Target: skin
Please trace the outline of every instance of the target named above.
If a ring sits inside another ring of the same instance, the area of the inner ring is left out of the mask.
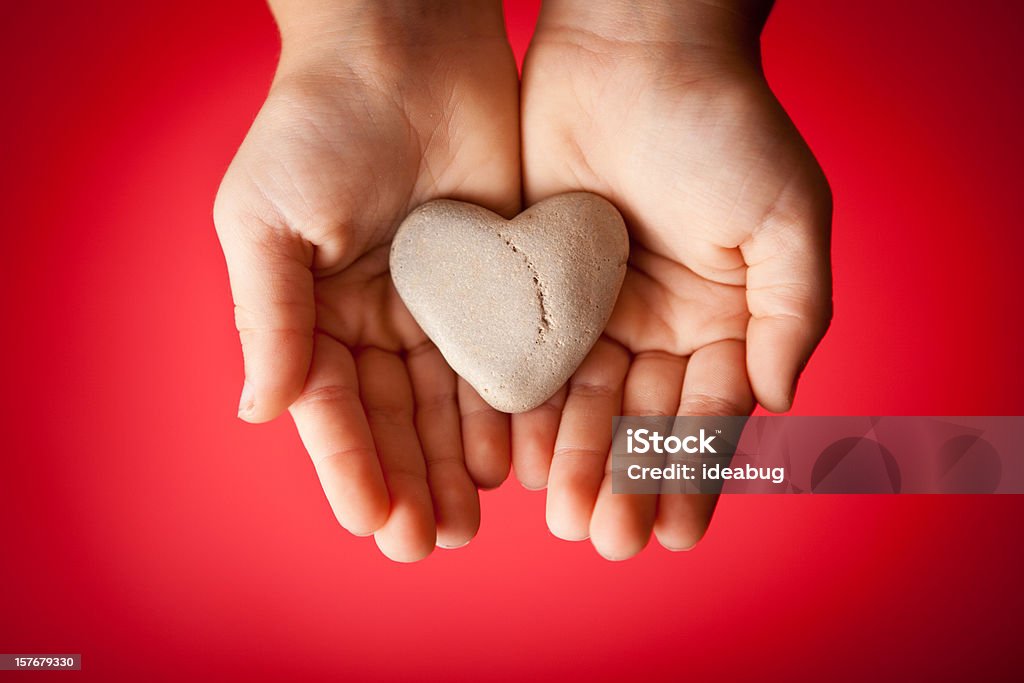
[[[760,67],[758,39],[768,8],[758,3],[645,3],[643,11],[624,3],[585,3],[546,1],[524,67],[522,91],[523,178],[526,204],[576,188],[603,194],[622,210],[631,234],[631,256],[626,280],[605,334],[568,384],[568,391],[533,412],[512,417],[515,473],[527,488],[547,487],[547,524],[554,535],[571,541],[590,538],[598,552],[608,559],[625,559],[642,550],[652,534],[670,550],[692,549],[707,529],[717,499],[695,495],[613,495],[608,471],[611,434],[607,428],[613,415],[747,415],[758,402],[773,412],[789,410],[799,373],[832,317],[829,254],[831,199],[825,178],[796,130],[768,88]]]
[[[455,548],[469,542],[479,527],[478,487],[495,487],[508,476],[509,418],[490,408],[453,373],[396,296],[387,267],[388,251],[396,226],[412,208],[433,198],[448,197],[475,202],[510,217],[520,209],[517,73],[497,5],[444,3],[413,12],[402,3],[380,2],[369,12],[334,4],[277,3],[274,7],[282,33],[282,55],[271,91],[223,181],[215,205],[215,223],[226,256],[245,363],[245,379],[238,415],[249,422],[264,422],[289,409],[339,523],[355,535],[373,534],[383,554],[399,562],[423,559],[436,545]]]
[[[757,58],[757,38],[768,9],[762,2],[651,2],[640,12],[631,3],[546,0],[519,84],[497,2],[278,0],[271,3],[282,34],[282,55],[270,94],[221,184],[214,217],[228,266],[246,369],[238,416],[250,422],[264,422],[289,409],[339,523],[353,534],[373,534],[384,555],[399,561],[419,561],[436,546],[459,547],[479,529],[479,489],[500,485],[514,460],[517,476],[526,488],[547,488],[547,524],[556,537],[591,540],[604,557],[624,560],[644,547],[652,533],[670,550],[692,548],[707,528],[716,500],[702,496],[612,496],[607,471],[612,415],[747,414],[757,401],[771,410],[788,410],[799,372],[828,325],[831,309],[828,240],[831,206],[827,185],[815,161],[764,82]],[[450,370],[396,295],[387,268],[387,253],[396,227],[409,210],[432,198],[447,197],[478,203],[509,217],[546,196],[580,188],[604,195],[622,210],[631,234],[630,270],[607,331],[566,387],[539,409],[510,418],[490,408]]]

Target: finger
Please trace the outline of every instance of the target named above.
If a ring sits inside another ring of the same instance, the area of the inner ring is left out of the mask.
[[[471,385],[459,377],[458,382],[458,399],[462,430],[462,442],[467,470],[477,486],[483,489],[496,488],[506,479],[510,470],[510,416],[495,409],[485,402]]]
[[[565,404],[557,436],[549,475],[546,514],[548,527],[555,536],[567,540],[582,540],[588,537],[591,517],[603,478],[612,438],[612,418],[618,414],[621,407],[623,384],[629,365],[629,355],[622,346],[601,338],[570,380]]]
[[[375,532],[375,539],[382,552],[390,559],[401,562],[417,561],[429,555],[436,543],[436,531],[432,503],[426,477],[426,468],[413,423],[413,396],[405,366],[397,355],[371,348],[361,352],[356,360],[361,398],[375,443],[391,502],[390,514],[384,525]]]
[[[746,372],[744,343],[736,340],[723,340],[704,347],[694,352],[687,362],[678,415],[737,416],[749,415],[755,405]],[[687,550],[696,545],[706,531],[718,499],[718,495],[700,494],[662,493],[658,499],[658,508],[654,530],[659,543],[670,550]]]
[[[409,353],[407,362],[415,403],[415,422],[427,467],[427,479],[432,498],[437,528],[437,546],[449,548],[460,547],[469,542],[478,531],[480,520],[479,496],[477,490],[466,469],[461,445],[456,376],[435,346],[427,343]]]
[[[303,392],[291,406],[290,411],[304,445],[312,459],[326,496],[340,524],[355,535],[367,535],[379,529],[385,522],[389,513],[389,498],[372,436],[360,401],[355,363],[348,349],[332,338],[319,334],[315,336],[312,366]]]
[[[751,385],[758,402],[770,411],[783,412],[791,407],[798,377],[829,325],[832,313],[832,298],[829,236],[831,217],[831,203],[823,177],[813,188],[796,194],[807,199],[781,199],[778,208],[740,249],[747,264],[747,304],[751,314],[747,332],[747,363]]]
[[[609,460],[590,524],[591,541],[601,556],[611,560],[624,560],[637,554],[645,547],[650,538],[656,518],[658,496],[654,494],[613,494],[612,488],[611,464]],[[631,364],[624,385],[622,414],[641,416],[675,416],[678,407],[686,362],[682,357],[656,352],[646,352],[638,355]]]
[[[511,453],[513,468],[520,483],[526,488],[532,490],[539,490],[546,487],[556,438],[566,397],[566,388],[562,387],[557,393],[541,405],[527,412],[511,415]]]
[[[311,246],[292,232],[273,228],[259,221],[248,220],[225,199],[219,196],[214,218],[226,260],[235,308],[235,320],[243,351],[245,379],[239,405],[239,417],[250,422],[263,422],[275,418],[294,401],[303,388],[311,361],[313,328],[315,320]]]

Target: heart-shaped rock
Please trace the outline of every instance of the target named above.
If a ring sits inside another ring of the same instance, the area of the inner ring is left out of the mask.
[[[397,291],[419,325],[457,373],[467,380],[490,405],[504,412],[524,412],[543,403],[570,377],[599,337],[609,319],[625,275],[629,245],[623,218],[611,203],[593,193],[575,192],[548,198],[509,220],[474,204],[436,199],[417,208],[403,221],[393,240],[389,264]]]

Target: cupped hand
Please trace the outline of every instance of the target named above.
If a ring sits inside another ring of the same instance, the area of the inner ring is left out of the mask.
[[[503,31],[500,8],[470,2],[460,16],[386,14],[381,2],[382,16],[350,18],[331,31],[331,20],[282,22],[283,52],[272,89],[224,179],[215,205],[215,222],[226,257],[245,364],[245,382],[238,415],[249,422],[264,422],[289,409],[339,523],[354,534],[373,534],[382,551],[393,560],[410,561],[424,557],[436,546],[455,547],[468,543],[479,527],[478,485],[493,488],[505,478],[509,468],[509,422],[460,381],[412,319],[393,289],[388,269],[388,247],[398,223],[414,207],[435,197],[451,197],[481,204],[510,217],[519,209],[518,81],[515,64]]]
[[[653,532],[667,549],[689,549],[703,536],[715,507],[716,497],[684,494],[638,495],[612,494],[609,470],[610,426],[613,415],[747,415],[757,402],[773,412],[790,408],[797,378],[832,317],[829,248],[831,201],[828,186],[813,156],[767,86],[759,65],[757,40],[764,17],[723,11],[705,2],[686,18],[685,31],[672,26],[672,12],[645,14],[627,6],[622,22],[602,3],[594,18],[554,0],[546,3],[524,66],[522,97],[523,175],[526,204],[569,190],[584,189],[606,196],[622,210],[631,236],[630,266],[615,310],[604,335],[561,394],[534,411],[512,417],[513,460],[518,479],[529,488],[547,487],[547,524],[556,537],[590,541],[607,558],[624,559],[642,550]]]

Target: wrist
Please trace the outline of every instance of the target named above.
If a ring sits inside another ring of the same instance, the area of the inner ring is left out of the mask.
[[[380,61],[418,52],[422,53],[448,44],[480,41],[505,40],[501,0],[269,0],[281,34],[282,46],[281,62],[285,65],[334,58]]]
[[[663,52],[667,50],[675,55],[698,53],[759,62],[760,35],[772,4],[772,0],[653,0],[639,4],[628,0],[604,0],[600,2],[585,0],[545,0],[537,27],[538,34],[550,36],[559,32],[584,36],[591,40],[626,48],[656,44]]]

